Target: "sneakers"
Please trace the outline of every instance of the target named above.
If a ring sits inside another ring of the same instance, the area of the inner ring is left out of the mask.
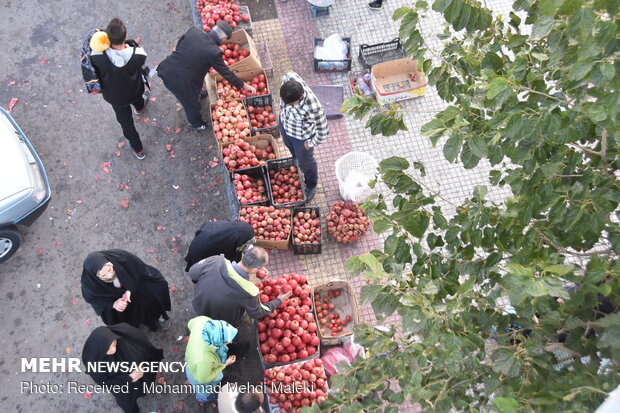
[[[145,158],[145,154],[144,151],[136,152],[134,150],[134,153],[137,159],[142,160]]]
[[[196,127],[192,126],[193,129],[199,131],[203,131],[211,129],[211,125],[209,123],[203,122],[200,126]]]
[[[316,193],[317,189],[316,185],[314,188],[310,189],[306,189],[305,193],[306,201],[307,202],[311,201],[314,197]]]
[[[382,0],[380,1],[376,0],[368,4],[368,7],[372,10],[380,10],[382,6]]]
[[[160,317],[158,320],[158,322],[159,330],[164,331],[169,329],[171,325],[171,321],[168,319],[166,320],[162,318],[164,317]]]

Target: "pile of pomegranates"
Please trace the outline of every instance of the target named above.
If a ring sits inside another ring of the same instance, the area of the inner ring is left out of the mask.
[[[285,366],[277,366],[264,371],[265,382],[270,403],[279,405],[280,409],[280,413],[297,413],[304,407],[310,406],[316,402],[319,405],[327,399],[327,379],[321,358],[314,359]]]
[[[241,207],[239,221],[247,222],[253,227],[256,239],[263,240],[278,241],[287,240],[289,236],[291,228],[291,209],[277,209],[272,206],[250,206],[250,207]]]
[[[264,303],[275,299],[279,295],[290,291],[291,295],[281,306],[257,323],[259,346],[263,358],[267,364],[286,363],[298,360],[302,360],[314,355],[319,349],[320,341],[313,312],[311,299],[312,289],[307,283],[306,277],[300,274],[286,274],[279,277],[266,278],[257,284],[260,292],[260,301]]]
[[[327,217],[327,227],[329,232],[335,239],[338,243],[352,243],[362,238],[368,232],[369,226],[369,221],[364,212],[357,203],[350,201],[339,201],[334,204]]]

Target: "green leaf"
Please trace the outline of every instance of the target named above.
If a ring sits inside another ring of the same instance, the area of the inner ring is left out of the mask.
[[[590,71],[594,66],[594,62],[590,61],[584,61],[580,62],[573,66],[568,75],[569,80],[582,80]]]
[[[429,137],[433,145],[434,146],[442,135],[444,134],[447,129],[445,124],[443,120],[436,118],[422,126],[421,131],[422,134]]]
[[[383,173],[390,170],[402,171],[408,169],[410,166],[409,162],[405,158],[393,156],[394,157],[387,158],[381,161],[379,165],[380,165],[380,172]]]
[[[425,212],[421,211],[414,211],[404,216],[400,222],[406,230],[414,236],[418,238],[422,238],[427,229],[430,222],[430,218]]]
[[[503,397],[497,397],[493,399],[493,402],[498,409],[503,413],[517,413],[519,408],[519,404],[517,400],[513,398]]]
[[[365,126],[365,128],[370,128],[370,131],[372,135],[381,134],[383,133],[384,127],[384,117],[386,116],[381,113],[373,115],[369,118]]]
[[[414,169],[418,171],[422,177],[426,176],[426,172],[424,164],[421,162],[415,161],[413,164]]]
[[[437,12],[439,13],[443,13],[453,2],[454,1],[459,1],[457,0],[436,0],[433,4],[432,9]]]
[[[539,18],[533,26],[532,31],[532,38],[535,40],[541,39],[547,36],[551,30],[555,22],[554,18],[551,16],[546,16],[548,17]]]
[[[489,99],[494,99],[501,93],[508,89],[510,85],[507,80],[503,77],[495,77],[491,82],[488,87],[486,97]]]
[[[473,154],[480,158],[486,158],[488,155],[488,150],[487,145],[483,137],[478,136],[474,136],[468,140],[469,145]]]
[[[558,8],[559,8],[563,0],[541,0],[539,4],[539,9],[544,16],[553,16]]]
[[[394,20],[398,20],[411,11],[411,8],[407,7],[398,7],[394,12],[392,18]]]
[[[534,273],[534,271],[530,268],[525,267],[519,264],[511,263],[506,265],[507,268],[509,273],[520,276],[527,277],[531,277]]]
[[[450,162],[454,162],[460,152],[463,141],[462,137],[458,135],[452,135],[446,142],[443,148],[444,157]]]
[[[559,276],[563,276],[573,271],[575,266],[571,265],[552,265],[550,266],[543,267],[544,271],[559,275]]]
[[[440,229],[445,229],[448,227],[448,223],[446,219],[439,208],[432,208],[434,209],[433,220],[435,226]]]
[[[605,79],[609,81],[613,80],[616,75],[616,73],[615,69],[613,65],[609,63],[602,63],[598,66],[601,73]]]
[[[509,377],[515,378],[519,376],[521,367],[521,362],[514,357],[513,353],[506,349],[499,349],[494,351],[491,358],[493,362],[492,369],[494,371],[502,374]]]
[[[476,167],[479,162],[480,158],[471,152],[471,147],[468,141],[464,142],[461,154],[461,161],[466,169],[470,169]]]
[[[380,234],[388,230],[390,227],[391,222],[386,218],[384,216],[373,221],[373,229],[376,233]]]
[[[475,197],[480,200],[483,200],[486,195],[488,191],[487,187],[484,185],[476,185],[474,188],[474,192],[473,192]]]

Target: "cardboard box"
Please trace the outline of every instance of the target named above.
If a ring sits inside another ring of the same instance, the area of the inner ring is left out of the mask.
[[[219,98],[217,95],[216,88],[217,82],[220,82],[225,79],[218,73],[213,74],[207,74],[205,77],[205,86],[208,93],[209,101],[211,107],[215,106],[216,102]],[[270,93],[270,88],[266,74],[263,69],[254,69],[256,70],[242,71],[234,72],[237,76],[243,80],[243,81],[251,84],[252,79],[257,76],[261,74],[265,75],[265,82],[267,86],[268,93]],[[225,101],[234,100],[236,99],[225,99]],[[256,96],[262,96],[261,94]]]
[[[423,96],[426,92],[427,80],[424,74],[418,70],[417,61],[409,58],[405,58],[377,64],[371,68],[371,80],[375,95],[379,103],[391,103]]]
[[[262,68],[257,49],[254,41],[245,30],[238,30],[233,32],[233,34],[230,39],[225,39],[222,43],[226,44],[230,43],[237,44],[242,48],[250,51],[250,55],[238,62],[230,66],[229,69],[235,73],[240,72],[256,70]]]
[[[329,327],[318,324],[318,332],[322,345],[333,345],[341,343],[348,337],[353,334],[353,327],[360,322],[359,306],[355,292],[350,284],[345,281],[333,281],[315,286],[314,287],[314,297],[319,293],[321,302],[323,302],[323,298],[328,297],[328,291],[341,290],[340,296],[330,298],[330,302],[334,303],[336,307],[336,311],[340,314],[341,318],[345,318],[349,314],[353,319],[344,327],[342,332],[338,335],[332,336]],[[320,319],[317,312],[318,310],[313,298],[313,309],[316,320]],[[325,333],[321,333],[324,329]]]

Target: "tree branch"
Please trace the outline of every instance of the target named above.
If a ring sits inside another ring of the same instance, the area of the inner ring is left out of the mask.
[[[561,99],[543,92],[538,91],[525,86],[520,85],[516,87],[520,88],[519,89],[527,91],[531,93],[537,94],[557,101],[563,103],[567,104],[570,103],[566,100]]]
[[[572,143],[568,143],[568,145],[575,148],[580,150],[584,152],[592,155],[601,156],[601,154],[600,152],[589,149],[577,144]]]
[[[535,232],[539,234],[541,238],[553,247],[559,251],[565,254],[576,256],[585,257],[589,257],[597,255],[609,255],[612,251],[611,247],[604,250],[600,250],[584,253],[579,252],[575,251],[570,251],[563,247],[558,244],[549,238],[541,231],[537,228],[533,228]]]

